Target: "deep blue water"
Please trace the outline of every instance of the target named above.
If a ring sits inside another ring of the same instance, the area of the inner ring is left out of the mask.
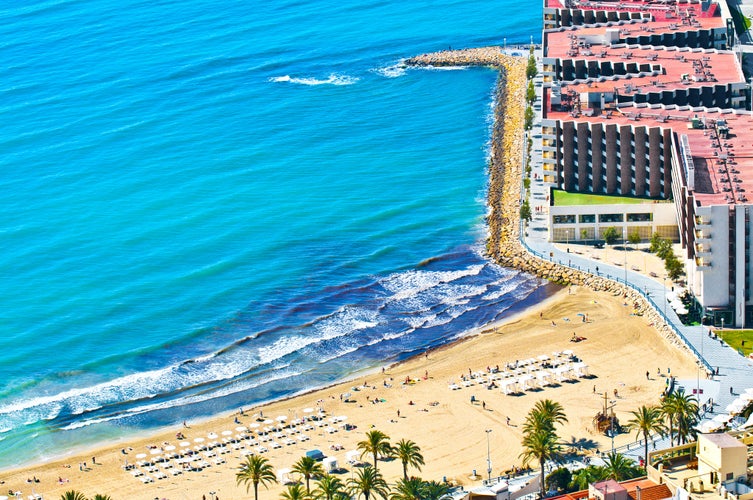
[[[377,2],[316,0],[263,2],[49,0],[12,3],[0,8],[0,152],[0,353],[0,466],[41,458],[69,447],[293,393],[450,341],[472,328],[535,302],[550,291],[538,279],[493,265],[483,257],[487,148],[495,72],[485,69],[403,70],[399,60],[418,53],[456,47],[525,43],[539,34],[540,2],[421,1]]]

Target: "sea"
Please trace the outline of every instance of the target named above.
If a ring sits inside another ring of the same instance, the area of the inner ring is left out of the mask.
[[[540,40],[541,1],[412,0],[408,2],[347,0],[223,0],[28,0],[0,6],[0,354],[0,468],[47,460],[81,448],[295,394],[441,346],[542,300],[556,289],[533,276],[497,266],[485,257],[487,169],[495,71],[479,68],[407,69],[400,62],[411,55],[451,48],[526,44]]]

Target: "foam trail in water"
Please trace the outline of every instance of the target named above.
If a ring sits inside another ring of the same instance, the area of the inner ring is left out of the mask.
[[[269,78],[269,82],[282,83],[290,83],[310,86],[325,85],[327,84],[340,86],[343,85],[352,85],[359,81],[359,78],[346,75],[340,75],[332,73],[325,79],[319,79],[311,77],[306,77],[302,78],[298,77],[292,77],[289,75],[278,76]]]

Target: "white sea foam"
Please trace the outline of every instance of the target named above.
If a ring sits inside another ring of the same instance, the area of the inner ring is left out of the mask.
[[[407,67],[402,62],[390,66],[377,68],[372,71],[384,77],[389,78],[396,78],[404,75],[407,71]]]
[[[282,83],[284,82],[311,86],[330,84],[331,85],[352,85],[359,81],[359,78],[346,75],[341,75],[332,73],[325,79],[319,79],[312,77],[306,77],[302,78],[298,77],[292,77],[289,75],[278,76],[269,78],[269,82]]]

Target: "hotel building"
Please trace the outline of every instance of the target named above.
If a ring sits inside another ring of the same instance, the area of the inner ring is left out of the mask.
[[[750,106],[750,90],[741,68],[730,11],[724,1],[631,0],[613,1],[545,0],[543,46],[542,154],[545,184],[571,192],[639,197],[655,201],[657,207],[628,205],[618,210],[550,207],[551,240],[581,239],[580,235],[600,235],[609,224],[622,229],[624,236],[636,229],[644,240],[655,231],[682,243],[689,287],[701,307],[718,323],[723,318],[726,325],[743,327],[753,321],[753,263],[750,258],[753,229],[753,118],[747,110]]]

